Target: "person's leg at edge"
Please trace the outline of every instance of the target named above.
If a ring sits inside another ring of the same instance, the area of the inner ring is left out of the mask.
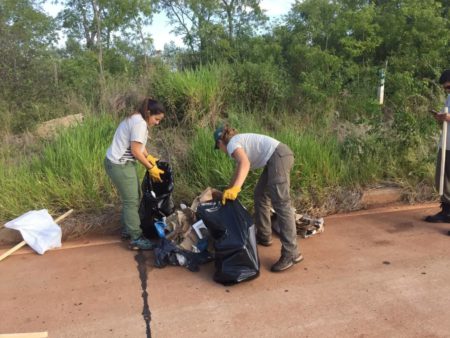
[[[282,244],[280,260],[272,266],[272,271],[282,271],[289,268],[294,264],[303,260],[303,256],[299,253],[299,249],[297,243],[297,237],[295,221],[295,213],[291,204],[290,191],[290,173],[294,162],[294,158],[290,149],[285,144],[280,144],[268,163],[268,188],[273,207],[276,213],[278,219],[280,231],[280,240]]]
[[[268,246],[272,244],[272,234],[270,212],[271,203],[266,189],[268,177],[267,176],[267,168],[265,168],[259,178],[254,190],[255,223],[257,231],[257,240],[258,244]]]
[[[427,216],[424,221],[436,223],[439,222],[443,222],[450,223],[450,149],[446,153],[446,159],[444,179],[444,185],[443,194],[440,198],[441,206],[441,211],[434,215]],[[441,150],[439,150],[436,163],[435,178],[435,187],[439,192],[440,180],[441,156]]]

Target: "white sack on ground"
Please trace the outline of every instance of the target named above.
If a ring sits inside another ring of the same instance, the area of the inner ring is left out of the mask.
[[[60,227],[56,224],[51,216],[45,208],[41,210],[36,210],[30,211],[22,215],[17,218],[6,223],[5,227],[16,230],[20,232],[25,242],[34,250],[41,255],[46,251],[53,248],[61,247],[61,242],[62,232]]]

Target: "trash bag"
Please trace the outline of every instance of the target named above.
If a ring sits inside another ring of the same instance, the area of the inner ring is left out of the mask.
[[[25,242],[35,251],[40,254],[44,254],[47,250],[61,247],[61,243],[62,231],[58,224],[56,224],[46,209],[36,210],[29,211],[15,219],[10,221],[5,224],[6,228],[17,230],[20,232]]]
[[[174,205],[172,195],[174,187],[173,173],[169,163],[161,161],[157,161],[157,166],[165,172],[161,176],[162,182],[156,182],[152,181],[149,172],[146,172],[141,185],[142,197],[139,212],[141,223],[141,228],[144,234],[148,238],[157,238],[158,236],[154,224],[154,222],[173,213]]]
[[[256,239],[256,231],[254,223],[251,216],[238,200],[233,201],[228,201],[224,206],[219,202],[209,202],[200,204],[197,209],[198,218],[202,219],[214,241],[215,257],[215,266],[216,270],[213,279],[217,282],[226,285],[242,282],[255,278],[259,275],[260,264],[257,250]]]
[[[212,256],[206,249],[197,253],[191,252],[183,249],[179,247],[169,240],[163,238],[157,245],[154,249],[155,267],[162,268],[168,265],[184,266],[191,271],[195,272],[199,271],[199,265],[209,262],[213,260]]]

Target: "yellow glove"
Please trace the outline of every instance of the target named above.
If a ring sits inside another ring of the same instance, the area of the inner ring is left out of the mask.
[[[222,204],[224,205],[226,204],[226,200],[234,200],[237,198],[238,194],[241,190],[239,187],[235,186],[232,187],[227,189],[223,192],[222,199]]]
[[[148,162],[153,166],[156,166],[156,162],[160,159],[153,157],[153,156],[149,154],[147,157]]]
[[[150,169],[148,170],[151,176],[152,181],[161,182],[162,182],[160,175],[164,174],[164,171],[160,169],[155,165]]]

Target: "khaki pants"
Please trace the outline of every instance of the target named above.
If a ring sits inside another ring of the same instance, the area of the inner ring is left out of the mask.
[[[121,218],[122,224],[126,229],[131,237],[132,240],[139,238],[142,233],[140,226],[140,218],[138,213],[140,201],[140,190],[136,167],[136,162],[129,161],[124,164],[115,164],[106,158],[105,158],[104,163],[105,169],[108,175],[117,189],[122,203],[122,211]]]
[[[297,256],[298,252],[294,209],[291,205],[290,190],[290,175],[294,162],[294,157],[292,152],[289,147],[284,144],[280,143],[266,165],[256,185],[254,193],[255,217],[255,222],[257,230],[257,236],[262,239],[270,239],[272,231],[271,227],[270,210],[271,204],[277,215],[280,230],[280,238],[282,246],[281,251],[281,256],[293,257]]]
[[[445,169],[444,179],[443,196],[441,196],[441,202],[445,204],[450,205],[450,150],[446,150]],[[439,191],[440,178],[441,160],[441,149],[439,149],[438,154],[435,173],[435,185],[437,190]]]

